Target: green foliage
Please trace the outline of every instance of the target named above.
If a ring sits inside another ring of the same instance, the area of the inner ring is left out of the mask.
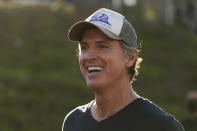
[[[86,90],[85,85],[79,72],[80,72],[75,51],[76,45],[72,45],[66,39],[66,32],[72,21],[72,16],[68,13],[60,11],[53,11],[48,7],[38,7],[5,8],[0,8],[0,36],[1,40],[0,47],[0,112],[0,131],[18,130],[22,131],[29,130],[27,131],[44,130],[60,130],[65,115],[73,108],[80,104],[85,103],[89,100],[90,93]]]
[[[47,131],[61,130],[61,126],[65,115],[72,109],[78,105],[84,104],[90,101],[93,97],[92,93],[86,86],[80,73],[76,51],[77,46],[66,39],[66,33],[71,25],[80,17],[79,14],[83,14],[80,9],[70,13],[64,10],[55,10],[48,6],[22,6],[0,7],[0,95],[0,131],[11,131],[15,130],[22,131],[49,130]],[[137,31],[139,39],[143,44],[142,56],[144,60],[141,67],[139,76],[133,87],[141,95],[150,99],[162,107],[169,112],[181,119],[187,114],[184,107],[185,92],[190,88],[195,87],[197,83],[196,68],[197,64],[196,60],[197,40],[196,35],[184,31],[174,27],[173,29],[161,26],[160,28],[153,28],[141,23],[134,17],[132,20]]]

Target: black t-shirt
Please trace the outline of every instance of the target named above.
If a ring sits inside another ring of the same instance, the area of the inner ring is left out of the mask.
[[[63,124],[62,131],[184,131],[184,129],[180,123],[171,115],[165,112],[154,104],[149,101],[149,100],[142,98],[137,98],[137,99],[129,104],[121,110],[108,118],[105,119],[99,122],[94,119],[91,114],[90,108],[93,102],[93,101],[86,105],[78,107],[69,113],[66,117]]]

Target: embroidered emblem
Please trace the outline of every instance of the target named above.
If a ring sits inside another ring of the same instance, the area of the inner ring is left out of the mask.
[[[98,12],[99,13],[97,13],[91,17],[90,22],[101,22],[107,24],[111,26],[111,25],[108,21],[109,18],[106,14]]]

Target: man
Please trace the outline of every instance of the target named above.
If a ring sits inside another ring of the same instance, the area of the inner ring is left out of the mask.
[[[182,125],[183,124],[186,131],[197,131],[197,90],[192,90],[188,92],[187,97],[187,109],[189,113],[189,116],[182,121]]]
[[[172,116],[159,108],[148,100],[137,95],[132,88],[131,84],[137,74],[137,70],[141,61],[138,55],[137,36],[131,24],[127,21],[123,15],[108,9],[102,8],[97,11],[84,21],[81,21],[73,25],[69,31],[68,36],[70,40],[75,41],[79,43],[79,61],[81,72],[86,81],[88,87],[94,92],[95,98],[96,99],[85,105],[77,107],[66,116],[62,127],[62,131],[182,131],[184,130],[180,123]]]

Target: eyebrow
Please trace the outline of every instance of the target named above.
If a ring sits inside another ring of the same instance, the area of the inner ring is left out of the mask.
[[[104,43],[108,41],[106,40],[100,40],[95,43],[99,43],[97,44],[101,43]]]

